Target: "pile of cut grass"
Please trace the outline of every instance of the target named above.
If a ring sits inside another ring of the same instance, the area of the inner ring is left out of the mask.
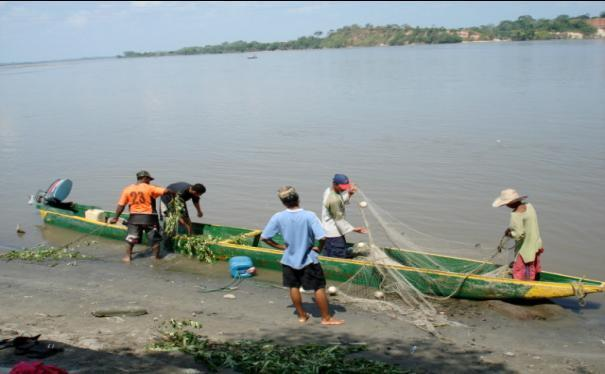
[[[152,344],[149,349],[156,351],[180,351],[192,356],[197,361],[205,365],[209,370],[214,372],[224,369],[230,369],[244,373],[284,373],[288,372],[303,373],[362,373],[366,374],[379,373],[409,373],[411,372],[386,363],[360,358],[347,358],[348,355],[366,350],[366,346],[360,345],[341,345],[307,344],[291,346],[277,344],[269,340],[243,340],[232,342],[216,342],[187,330],[187,327],[202,328],[198,321],[181,321],[169,320],[171,331],[162,331],[163,337],[162,341]]]
[[[42,246],[28,249],[16,250],[12,250],[4,254],[0,254],[0,259],[8,261],[18,260],[40,262],[51,260],[82,259],[90,258],[82,254],[79,252],[66,248],[44,247]]]

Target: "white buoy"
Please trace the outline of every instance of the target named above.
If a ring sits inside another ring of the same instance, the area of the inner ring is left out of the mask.
[[[368,207],[366,206],[368,205],[366,201],[361,201],[360,203],[359,201],[359,206],[362,208]]]
[[[384,297],[384,293],[381,291],[377,291],[374,293],[374,297],[377,299],[383,299]]]
[[[328,293],[331,295],[335,295],[337,292],[338,291],[336,287],[334,286],[329,286],[328,289]]]

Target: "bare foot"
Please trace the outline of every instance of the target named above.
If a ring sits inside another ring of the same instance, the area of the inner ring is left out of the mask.
[[[127,256],[123,257],[122,261],[126,263],[130,263],[131,261],[131,257]]]
[[[340,325],[345,323],[345,321],[332,318],[331,318],[327,320],[322,320],[321,323],[323,325]]]
[[[304,317],[299,317],[298,320],[300,323],[304,323],[308,321],[310,317],[310,316],[307,312]]]

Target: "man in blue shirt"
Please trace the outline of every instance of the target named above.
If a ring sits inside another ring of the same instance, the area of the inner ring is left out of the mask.
[[[325,233],[317,216],[312,212],[304,210],[299,206],[299,195],[293,187],[286,186],[279,189],[278,196],[287,209],[273,215],[261,234],[261,239],[270,246],[285,251],[281,260],[283,271],[283,286],[290,288],[290,295],[299,317],[299,321],[303,323],[309,319],[309,315],[304,310],[302,306],[302,297],[300,291],[301,286],[305,289],[315,291],[315,299],[321,314],[321,325],[340,325],[345,321],[332,318],[329,313],[329,306],[325,289],[326,283],[324,274],[318,259],[319,248],[313,245],[317,239],[323,245]],[[271,239],[278,233],[282,235],[285,244],[280,244]]]

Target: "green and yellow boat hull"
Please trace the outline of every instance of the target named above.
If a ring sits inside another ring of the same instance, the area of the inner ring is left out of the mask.
[[[499,267],[497,264],[455,257],[432,254],[400,249],[385,249],[387,253],[402,265],[388,265],[394,270],[400,273],[412,284],[423,293],[439,296],[450,296],[467,299],[536,299],[570,297],[582,297],[587,294],[605,291],[605,282],[548,272],[541,272],[539,281],[524,281],[483,275]],[[280,260],[283,252],[267,247],[260,239],[260,230],[197,223],[193,225],[194,234],[219,238],[209,247],[218,259],[225,260],[235,256],[249,256],[257,268],[281,270]],[[37,208],[45,223],[117,240],[123,240],[126,235],[126,227],[122,224],[110,224],[84,218],[87,209],[100,209],[93,206],[74,204],[75,212],[38,203]],[[320,256],[320,261],[327,279],[336,282],[345,282],[360,272],[366,272],[354,279],[364,279],[364,286],[378,287],[380,278],[378,271],[370,262],[352,259],[342,259]],[[481,268],[480,274],[468,274],[471,270]],[[173,249],[177,252],[184,250],[177,245]],[[106,211],[106,216],[111,217],[114,213]]]

